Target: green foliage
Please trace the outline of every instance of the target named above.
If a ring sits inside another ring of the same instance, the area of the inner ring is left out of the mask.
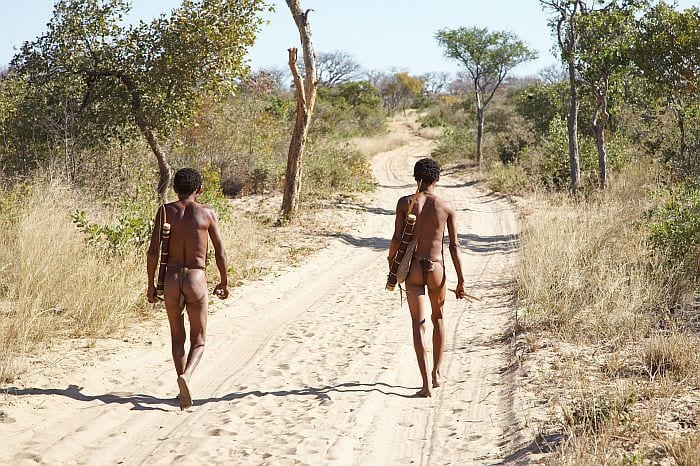
[[[641,466],[648,463],[646,463],[644,455],[640,453],[629,454],[625,453],[622,457],[620,461],[615,466]]]
[[[493,166],[489,172],[488,185],[491,190],[508,195],[521,195],[532,190],[536,183],[528,176],[521,165],[515,164],[510,164],[506,165],[498,163]]]
[[[84,235],[86,242],[97,250],[111,256],[125,256],[135,250],[144,248],[149,241],[153,230],[153,218],[157,203],[154,197],[144,196],[137,200],[133,200],[125,198],[120,200],[115,207],[117,212],[115,221],[107,225],[101,225],[88,219],[85,211],[75,211],[71,217],[73,222]]]
[[[123,21],[130,8],[127,0],[58,0],[46,32],[35,40],[24,44],[11,63],[10,72],[21,84],[21,96],[10,122],[13,151],[10,155],[25,172],[38,164],[45,164],[60,153],[72,153],[75,158],[82,151],[100,151],[118,141],[125,142],[143,133],[160,163],[165,156],[159,145],[159,138],[168,136],[190,120],[204,92],[228,92],[234,85],[233,78],[248,72],[243,58],[263,20],[257,15],[265,9],[264,0],[186,0],[168,16],[162,15],[152,21],[129,26]]]
[[[462,127],[452,127],[446,129],[438,139],[437,145],[430,155],[442,165],[457,161],[466,160],[470,158],[474,152],[474,139],[473,132],[470,128]]]
[[[437,113],[430,113],[425,115],[418,118],[418,123],[420,123],[421,127],[444,127],[446,123],[445,122],[441,114]]]
[[[198,169],[202,176],[202,193],[198,199],[198,201],[208,206],[214,210],[220,221],[229,221],[232,217],[233,213],[233,209],[229,201],[224,195],[222,191],[221,171],[217,167],[211,166]]]
[[[328,145],[320,147],[311,147],[305,159],[304,169],[306,180],[304,186],[305,190],[323,194],[341,191],[370,190],[373,186],[373,180],[370,166],[366,158],[358,151],[352,149],[347,145]]]
[[[631,407],[635,400],[632,396],[612,393],[595,396],[574,401],[570,409],[565,412],[566,421],[569,426],[573,428],[578,428],[588,432],[599,432],[607,424],[614,422],[622,424],[628,423],[632,418]]]
[[[539,82],[524,88],[515,98],[515,107],[518,112],[522,116],[534,126],[538,138],[545,136],[548,132],[552,121],[555,119],[559,120],[566,117],[568,109],[568,83],[563,83],[547,84]]]
[[[645,225],[649,232],[649,242],[657,250],[663,253],[669,263],[673,265],[688,265],[695,275],[697,275],[696,262],[700,256],[700,207],[700,188],[694,187],[680,187],[673,189],[669,189],[661,193],[662,203],[657,207],[647,212]]]
[[[371,84],[365,81],[347,82],[334,87],[321,86],[318,90],[315,113],[312,122],[311,131],[322,135],[346,137],[352,136],[377,134],[385,129],[385,115],[379,90]]]

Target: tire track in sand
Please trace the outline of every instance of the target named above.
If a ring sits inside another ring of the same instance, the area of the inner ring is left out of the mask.
[[[444,365],[449,382],[429,400],[409,397],[421,385],[411,341],[410,321],[405,303],[401,308],[397,293],[385,293],[386,255],[397,198],[413,191],[412,164],[429,153],[432,143],[414,136],[407,145],[374,158],[373,170],[380,187],[362,205],[345,205],[346,209],[365,210],[365,223],[357,230],[340,234],[330,246],[277,278],[249,284],[235,291],[229,307],[210,316],[207,352],[192,382],[195,408],[181,414],[173,404],[174,381],[165,325],[151,348],[136,348],[128,354],[111,355],[87,370],[65,375],[65,380],[80,380],[85,385],[79,394],[62,390],[20,391],[5,410],[17,422],[0,425],[0,434],[18,439],[18,444],[0,452],[0,463],[127,464],[495,464],[507,453],[513,425],[506,379],[502,376],[507,350],[499,341],[511,313],[509,282],[518,244],[515,217],[509,203],[447,173],[439,184],[438,193],[450,199],[457,210],[464,254],[465,276],[471,293],[484,297],[478,304],[448,299],[445,310],[447,337]],[[455,287],[454,273],[448,265],[448,287]],[[407,131],[397,124],[395,131]]]

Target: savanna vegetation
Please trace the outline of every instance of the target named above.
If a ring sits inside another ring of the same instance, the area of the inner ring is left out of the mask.
[[[135,318],[148,317],[150,308],[143,297],[144,255],[158,202],[173,199],[169,184],[173,169],[189,166],[199,169],[204,176],[204,202],[216,209],[229,250],[231,284],[263,273],[265,257],[288,255],[278,245],[293,226],[270,205],[245,212],[232,208],[229,199],[254,195],[281,204],[290,138],[296,115],[291,71],[283,69],[249,70],[242,59],[262,25],[261,14],[268,6],[260,0],[187,1],[171,13],[130,27],[122,19],[129,10],[128,1],[58,0],[45,34],[23,45],[0,77],[0,269],[4,271],[0,284],[0,381],[12,380],[22,369],[18,356],[56,336],[97,337],[121,331]],[[316,207],[336,194],[373,189],[368,157],[404,142],[386,134],[386,115],[410,105],[422,89],[422,81],[405,73],[367,72],[348,52],[320,52],[318,95],[308,134],[297,224],[313,232]]]
[[[553,452],[546,461],[556,465],[700,464],[699,434],[700,412],[700,306],[697,299],[699,254],[698,165],[700,149],[700,9],[681,9],[665,2],[540,1],[541,7],[551,15],[551,25],[562,63],[530,79],[501,78],[511,47],[504,41],[471,49],[472,43],[483,44],[495,34],[478,28],[440,31],[435,35],[448,57],[458,58],[465,70],[449,87],[453,90],[423,115],[422,125],[444,127],[433,156],[444,163],[480,161],[491,189],[518,197],[524,212],[521,239],[521,259],[516,276],[518,315],[515,331],[526,335],[529,351],[522,363],[531,377],[531,388],[550,410],[538,426],[541,449]],[[489,84],[494,97],[490,100],[478,97]],[[480,125],[483,118],[483,149],[479,149]]]

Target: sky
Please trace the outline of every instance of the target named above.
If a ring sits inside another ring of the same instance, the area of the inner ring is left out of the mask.
[[[533,75],[543,68],[558,62],[552,51],[554,38],[547,24],[548,14],[542,10],[539,0],[299,0],[303,9],[312,8],[310,22],[314,47],[317,52],[340,50],[348,51],[365,69],[390,70],[394,69],[419,74],[431,71],[456,72],[458,68],[457,62],[445,58],[434,37],[436,31],[444,27],[477,26],[513,32],[539,54],[539,58],[516,68],[512,74],[520,76]],[[52,14],[54,0],[0,0],[0,67],[8,64],[18,47],[25,41],[32,40],[43,32]],[[275,66],[287,68],[287,48],[294,46],[300,47],[298,33],[285,2],[275,0],[276,12],[264,16],[270,22],[262,27],[256,43],[249,51],[248,59],[253,69]],[[163,13],[168,13],[180,4],[181,0],[132,0],[131,21],[149,20]],[[700,4],[700,0],[678,0],[681,9]]]

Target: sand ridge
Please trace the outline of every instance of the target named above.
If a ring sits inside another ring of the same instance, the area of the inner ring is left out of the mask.
[[[449,199],[457,209],[468,292],[483,297],[481,302],[458,301],[448,296],[445,311],[447,338],[444,364],[449,381],[428,400],[411,397],[420,385],[406,304],[400,306],[398,293],[385,292],[386,258],[396,199],[413,191],[412,167],[417,159],[428,155],[433,143],[413,135],[406,146],[376,156],[371,163],[380,187],[359,206],[365,220],[357,229],[337,235],[330,245],[281,275],[235,289],[226,307],[210,315],[206,351],[190,383],[195,406],[180,413],[166,322],[160,324],[150,344],[133,343],[93,361],[80,361],[80,352],[72,352],[75,370],[32,380],[32,387],[13,387],[0,397],[0,406],[10,421],[0,423],[0,435],[12,440],[0,449],[1,464],[368,464],[498,464],[511,450],[519,429],[512,411],[511,389],[503,373],[508,361],[508,346],[501,340],[512,314],[510,282],[517,251],[517,224],[511,203],[481,190],[473,183],[446,173],[436,192]],[[455,288],[455,275],[451,264],[447,266],[448,287]],[[356,215],[357,205],[346,205],[348,215]],[[391,130],[409,132],[407,127],[395,123]]]

